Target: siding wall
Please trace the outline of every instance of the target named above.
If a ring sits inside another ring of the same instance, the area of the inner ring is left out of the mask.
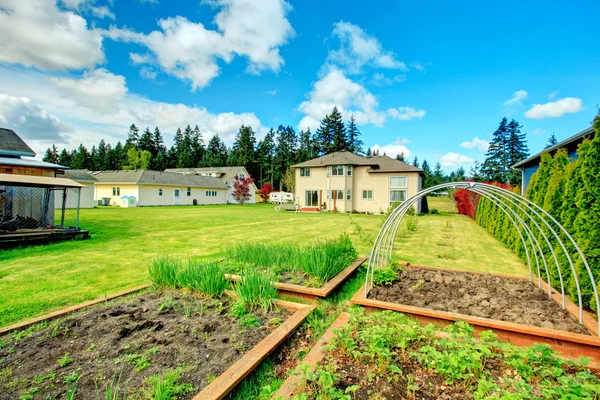
[[[111,198],[110,205],[121,205],[121,196],[132,196],[136,197],[138,206],[164,206],[175,205],[175,190],[179,188],[179,205],[192,205],[195,198],[198,204],[226,204],[226,189],[222,188],[215,189],[209,188],[191,187],[191,195],[187,197],[187,187],[179,187],[155,185],[113,184],[101,184],[95,183],[96,192],[95,199],[99,200],[105,197]],[[112,196],[112,187],[120,187],[120,196]],[[206,191],[216,191],[217,196],[207,196]],[[162,196],[159,196],[159,191],[162,187]]]

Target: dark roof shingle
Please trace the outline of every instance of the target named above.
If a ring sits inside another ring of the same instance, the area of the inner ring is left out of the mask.
[[[111,170],[109,171],[100,171],[92,172],[91,175],[97,179],[100,183],[122,183],[164,185],[189,187],[228,188],[219,178],[194,175],[184,175],[180,173],[156,171],[150,170]]]
[[[372,156],[368,157],[362,156],[349,152],[344,151],[342,152],[336,152],[329,154],[292,166],[293,168],[306,167],[321,167],[333,165],[344,165],[367,166],[372,166],[366,171],[371,172],[422,172],[421,169],[401,161],[385,156]]]
[[[36,153],[11,129],[0,128],[0,154],[6,155],[29,156],[33,157]]]

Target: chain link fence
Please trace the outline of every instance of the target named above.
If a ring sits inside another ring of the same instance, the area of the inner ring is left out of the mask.
[[[54,188],[0,185],[0,233],[7,233],[28,230],[34,231],[52,229],[79,229],[79,210],[80,188]]]

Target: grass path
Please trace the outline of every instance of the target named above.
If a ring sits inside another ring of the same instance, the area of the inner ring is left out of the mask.
[[[91,231],[92,239],[0,251],[0,327],[31,317],[147,282],[147,269],[153,257],[164,254],[204,258],[216,256],[225,243],[244,241],[289,241],[300,243],[335,237],[344,231],[348,232],[360,254],[368,255],[371,244],[383,219],[380,215],[366,215],[294,213],[275,213],[270,205],[137,208],[133,209],[107,208],[81,210],[81,226]],[[441,209],[441,214],[418,217],[418,229],[396,243],[395,253],[398,258],[415,263],[473,270],[486,270],[507,273],[525,273],[525,267],[514,254],[467,217],[451,213],[452,204],[447,199],[431,199],[429,207]],[[446,220],[459,225],[449,249],[439,247],[445,236]],[[440,254],[447,254],[448,258],[439,258]]]

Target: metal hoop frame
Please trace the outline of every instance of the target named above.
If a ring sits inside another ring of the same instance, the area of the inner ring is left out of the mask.
[[[531,258],[535,260],[538,279],[538,287],[541,287],[541,272],[539,259],[541,258],[548,285],[548,296],[552,296],[552,289],[548,263],[543,248],[538,239],[540,237],[550,253],[558,274],[562,299],[562,307],[565,308],[565,293],[563,275],[563,271],[550,238],[545,234],[549,232],[567,258],[577,289],[579,308],[579,322],[583,324],[583,304],[579,278],[574,261],[560,235],[561,234],[566,238],[566,242],[571,244],[576,251],[575,257],[581,259],[591,282],[596,303],[600,306],[600,301],[594,277],[585,256],[573,238],[559,222],[542,208],[528,199],[510,191],[490,184],[471,182],[451,182],[424,189],[404,201],[395,209],[391,213],[379,231],[369,257],[365,289],[365,297],[373,285],[374,269],[386,267],[392,259],[395,237],[404,217],[414,204],[426,195],[440,190],[453,188],[469,190],[489,200],[507,216],[518,234],[526,254],[530,281],[533,282],[533,276]],[[600,335],[600,312],[598,318],[599,337]]]

